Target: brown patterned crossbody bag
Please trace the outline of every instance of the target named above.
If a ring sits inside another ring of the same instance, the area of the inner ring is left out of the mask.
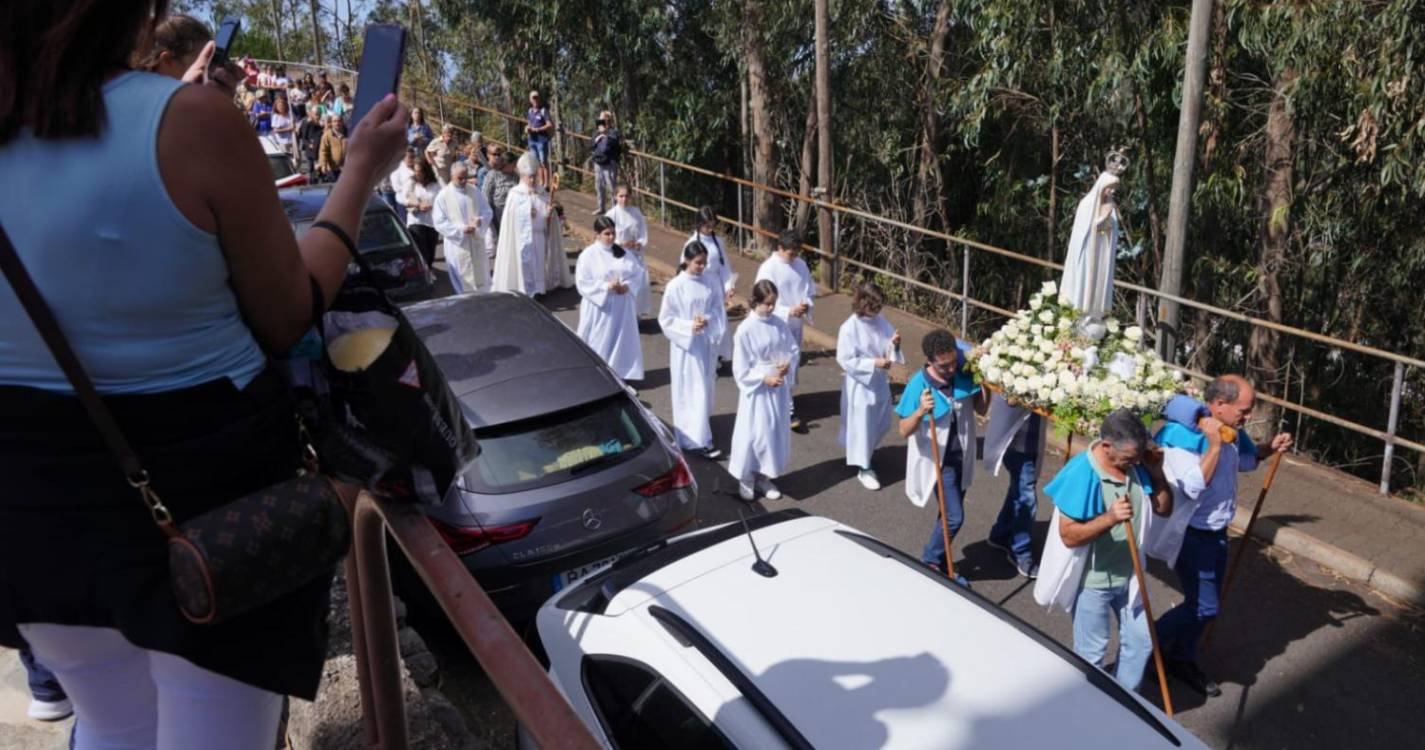
[[[318,472],[316,455],[304,428],[294,415],[293,429],[299,431],[305,464],[296,477],[239,498],[180,524],[176,522],[154,488],[150,477],[102,400],[59,327],[58,322],[22,264],[7,234],[0,226],[0,267],[107,445],[116,458],[128,483],[136,490],[168,543],[169,579],[182,616],[199,625],[224,622],[270,602],[331,571],[335,563],[345,556],[351,538],[348,515],[329,480]],[[320,311],[319,291],[314,288],[314,308]]]

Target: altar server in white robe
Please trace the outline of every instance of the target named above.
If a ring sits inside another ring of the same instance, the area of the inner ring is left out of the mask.
[[[551,206],[544,194],[534,183],[541,163],[528,151],[516,164],[521,183],[510,189],[501,219],[492,287],[496,291],[511,291],[533,296],[545,293],[545,258],[550,240],[549,228],[554,227],[553,242],[558,249],[559,226],[557,217],[551,219]]]
[[[763,280],[755,283],[752,290],[752,311],[739,326],[734,337],[732,373],[740,393],[729,460],[729,472],[739,481],[739,497],[751,503],[759,490],[769,500],[779,500],[783,495],[771,481],[785,470],[790,454],[790,429],[787,419],[790,394],[788,380],[791,364],[799,354],[797,344],[783,320],[774,314],[778,293],[774,282]]]
[[[713,208],[709,206],[703,206],[699,210],[695,220],[696,228],[689,240],[700,242],[708,251],[708,283],[718,282],[712,285],[723,289],[723,302],[715,313],[726,331],[728,327],[727,322],[726,304],[731,301],[734,294],[737,275],[733,270],[730,259],[716,233],[719,220]],[[715,351],[719,362],[731,360],[734,335],[725,335]]]
[[[841,425],[837,441],[846,449],[846,465],[858,468],[857,480],[868,490],[878,491],[882,486],[872,466],[872,454],[890,427],[895,404],[891,398],[888,374],[892,364],[904,363],[900,335],[881,314],[884,303],[884,294],[877,284],[867,281],[856,288],[852,300],[853,313],[839,328],[836,358],[845,374],[841,396]]]
[[[619,183],[615,190],[615,204],[605,215],[615,222],[617,243],[631,253],[644,269],[645,283],[639,287],[638,300],[638,313],[641,317],[651,312],[651,285],[647,280],[647,268],[644,254],[649,238],[646,219],[639,208],[631,203],[631,189],[626,183]]]
[[[715,307],[721,305],[722,292],[708,283],[706,248],[701,243],[689,242],[684,249],[679,274],[668,283],[664,291],[658,321],[669,342],[669,364],[674,431],[680,447],[687,451],[695,451],[710,459],[717,459],[723,454],[713,446],[710,417],[714,404],[714,389],[716,374],[715,349],[724,332],[713,313]]]
[[[581,300],[577,330],[579,337],[604,359],[613,371],[627,382],[643,380],[644,371],[636,308],[636,293],[642,277],[640,266],[631,255],[614,242],[615,232],[614,221],[600,215],[594,222],[596,240],[581,252],[577,261],[575,277]]]
[[[801,235],[793,230],[786,230],[780,235],[775,253],[760,265],[756,280],[772,280],[779,292],[775,314],[786,322],[800,349],[803,329],[806,324],[811,323],[816,287],[806,263],[800,256],[801,248]],[[792,429],[800,431],[804,426],[801,419],[795,414],[794,394],[789,401],[789,422]],[[794,359],[788,376],[789,393],[795,390],[799,363]]]
[[[448,263],[452,286],[456,293],[489,290],[491,281],[487,250],[493,240],[491,227],[493,212],[483,195],[471,183],[466,162],[456,162],[450,169],[451,179],[438,193],[433,208],[433,224],[443,239],[443,253]]]

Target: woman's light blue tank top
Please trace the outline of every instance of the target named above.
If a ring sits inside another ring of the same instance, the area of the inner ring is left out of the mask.
[[[156,151],[158,130],[169,101],[182,83],[156,74],[129,72],[109,81],[102,89],[108,117],[100,137],[40,141],[27,131],[0,147],[0,178],[6,187],[0,201],[0,221],[100,393],[153,393],[178,389],[225,377],[242,389],[266,366],[265,358],[240,314],[218,238],[194,226],[174,205],[160,176]],[[28,386],[56,392],[73,392],[9,285],[0,277],[0,384]]]

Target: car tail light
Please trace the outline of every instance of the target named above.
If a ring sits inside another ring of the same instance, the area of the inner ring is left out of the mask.
[[[538,522],[538,518],[513,524],[487,527],[469,527],[457,526],[433,518],[429,519],[444,540],[457,555],[466,555],[497,544],[517,540],[528,536]]]
[[[651,481],[634,489],[634,492],[645,497],[653,497],[674,490],[687,488],[693,484],[693,477],[685,461],[682,456],[677,456],[675,466],[666,473]]]

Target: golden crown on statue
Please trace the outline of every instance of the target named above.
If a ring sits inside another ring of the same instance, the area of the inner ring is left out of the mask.
[[[1123,147],[1117,147],[1110,150],[1107,154],[1105,163],[1106,171],[1118,177],[1129,168],[1130,161]]]

